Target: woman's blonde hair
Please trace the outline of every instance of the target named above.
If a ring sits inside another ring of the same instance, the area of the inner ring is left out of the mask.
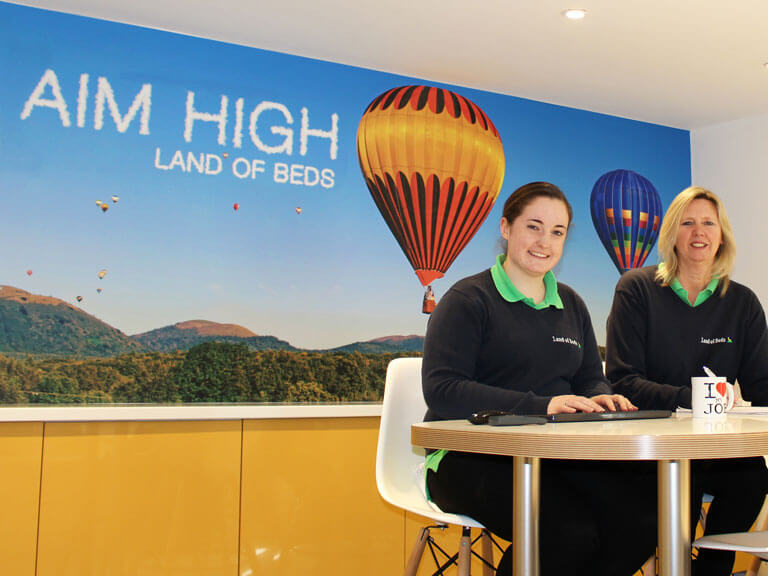
[[[724,205],[718,196],[709,190],[699,186],[691,186],[679,193],[672,202],[665,214],[659,235],[658,250],[664,266],[660,266],[655,277],[666,287],[679,275],[679,262],[675,247],[678,231],[685,211],[692,202],[697,199],[704,199],[710,201],[716,208],[722,235],[722,243],[716,253],[712,271],[713,277],[718,277],[722,283],[721,295],[726,292],[729,282],[729,277],[735,263],[736,249],[733,233]]]

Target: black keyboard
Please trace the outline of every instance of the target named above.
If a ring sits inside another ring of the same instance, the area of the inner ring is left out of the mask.
[[[546,423],[573,422],[608,421],[667,418],[671,416],[672,412],[668,410],[651,410],[590,412],[592,413],[582,412],[536,415],[519,415],[514,413],[494,410],[489,410],[473,414],[468,420],[474,424],[507,425],[540,424]]]
[[[585,412],[550,414],[542,416],[549,422],[577,422],[600,421],[615,421],[624,420],[647,419],[667,418],[671,416],[672,412],[668,410],[636,410],[638,411],[594,412],[589,413]]]

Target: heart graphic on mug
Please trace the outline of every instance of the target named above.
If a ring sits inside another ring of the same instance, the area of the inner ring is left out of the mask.
[[[719,394],[722,398],[726,396],[727,387],[726,389],[726,382],[722,381],[716,383],[716,389]]]

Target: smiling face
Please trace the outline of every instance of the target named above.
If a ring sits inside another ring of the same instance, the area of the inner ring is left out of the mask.
[[[569,215],[565,204],[558,199],[541,196],[532,200],[510,224],[504,217],[501,222],[501,234],[507,241],[507,248],[505,266],[511,277],[520,274],[533,278],[541,278],[557,264],[561,257],[569,223]]]
[[[716,207],[713,202],[703,198],[699,198],[692,201],[683,213],[678,229],[675,247],[681,270],[685,271],[686,267],[707,265],[711,267],[714,262],[717,252],[722,243],[722,233]]]

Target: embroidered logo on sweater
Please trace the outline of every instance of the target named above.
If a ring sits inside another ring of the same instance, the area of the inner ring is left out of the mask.
[[[572,345],[581,348],[581,344],[575,340],[569,337],[561,337],[552,335],[552,341],[556,343],[564,343]]]
[[[701,337],[700,344],[712,344],[729,343],[733,343],[733,340],[729,337],[723,337],[707,338]]]

